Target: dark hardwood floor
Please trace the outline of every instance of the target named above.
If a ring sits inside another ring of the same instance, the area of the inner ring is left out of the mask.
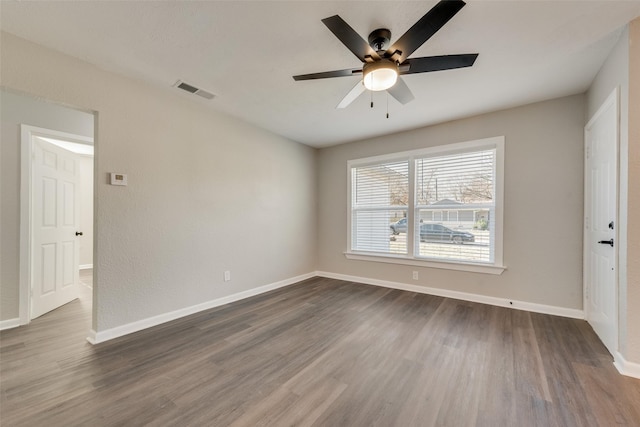
[[[303,426],[619,426],[640,426],[640,381],[619,375],[612,364],[612,358],[586,322],[316,277],[299,284],[211,310],[93,347],[85,339],[90,326],[90,301],[79,299],[33,321],[30,325],[0,333],[1,426]]]

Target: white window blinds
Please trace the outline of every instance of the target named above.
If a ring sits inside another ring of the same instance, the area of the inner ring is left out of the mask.
[[[419,226],[415,227],[416,255],[422,257],[449,260],[492,263],[494,259],[494,252],[492,243],[495,239],[493,232],[495,228],[495,188],[494,184],[495,168],[495,150],[480,150],[441,156],[419,158],[415,161],[416,173],[416,193],[415,216],[419,221]]]
[[[407,254],[407,240],[400,241],[391,237],[391,224],[401,220],[406,217],[409,204],[409,161],[391,162],[352,168],[352,189],[351,250],[396,254]]]

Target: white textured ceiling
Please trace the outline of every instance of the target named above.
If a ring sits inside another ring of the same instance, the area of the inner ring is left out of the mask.
[[[640,14],[640,1],[470,1],[454,18],[410,57],[463,53],[481,54],[472,68],[404,76],[416,99],[404,106],[389,97],[390,118],[386,119],[387,100],[386,93],[373,93],[374,109],[369,108],[370,96],[368,91],[343,111],[334,108],[357,81],[357,76],[295,82],[292,75],[355,67],[361,63],[320,21],[337,13],[365,39],[371,30],[385,26],[393,32],[392,43],[434,5],[437,1],[254,1],[170,1],[1,1],[1,29],[87,61],[97,66],[176,91],[171,86],[179,79],[217,94],[211,102],[194,96],[194,100],[310,146],[321,147],[414,128],[463,117],[585,91],[620,35],[620,28]]]

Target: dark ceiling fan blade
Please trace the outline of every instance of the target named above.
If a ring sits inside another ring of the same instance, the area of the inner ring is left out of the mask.
[[[337,109],[341,109],[345,108],[349,105],[362,94],[366,90],[362,82],[363,81],[359,81],[341,101],[336,107]]]
[[[387,89],[387,92],[403,105],[411,101],[415,98],[411,91],[402,78],[398,77],[396,84],[389,89]]]
[[[429,72],[468,67],[473,65],[478,55],[477,53],[473,54],[468,54],[448,55],[413,58],[406,60],[402,65],[400,71],[401,75],[409,74]],[[408,64],[409,66],[408,70],[401,69]]]
[[[338,77],[361,75],[362,71],[362,68],[354,68],[352,69],[347,69],[309,74],[293,76],[294,80],[298,81],[303,80],[308,80],[329,78]]]
[[[441,0],[397,40],[386,52],[387,56],[391,56],[397,51],[401,52],[398,61],[401,63],[425,42],[430,38],[456,14],[466,3],[461,0]]]
[[[338,15],[335,15],[321,20],[337,38],[353,53],[363,62],[365,62],[367,55],[374,59],[379,59],[379,56],[359,34]]]

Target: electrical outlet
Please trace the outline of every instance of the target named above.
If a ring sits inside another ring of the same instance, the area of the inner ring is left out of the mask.
[[[229,271],[225,271],[224,274],[224,279],[225,283],[226,281],[230,281],[231,279],[231,272]]]
[[[417,280],[419,279],[419,275],[418,271],[413,271],[413,272],[412,276],[413,280]]]

